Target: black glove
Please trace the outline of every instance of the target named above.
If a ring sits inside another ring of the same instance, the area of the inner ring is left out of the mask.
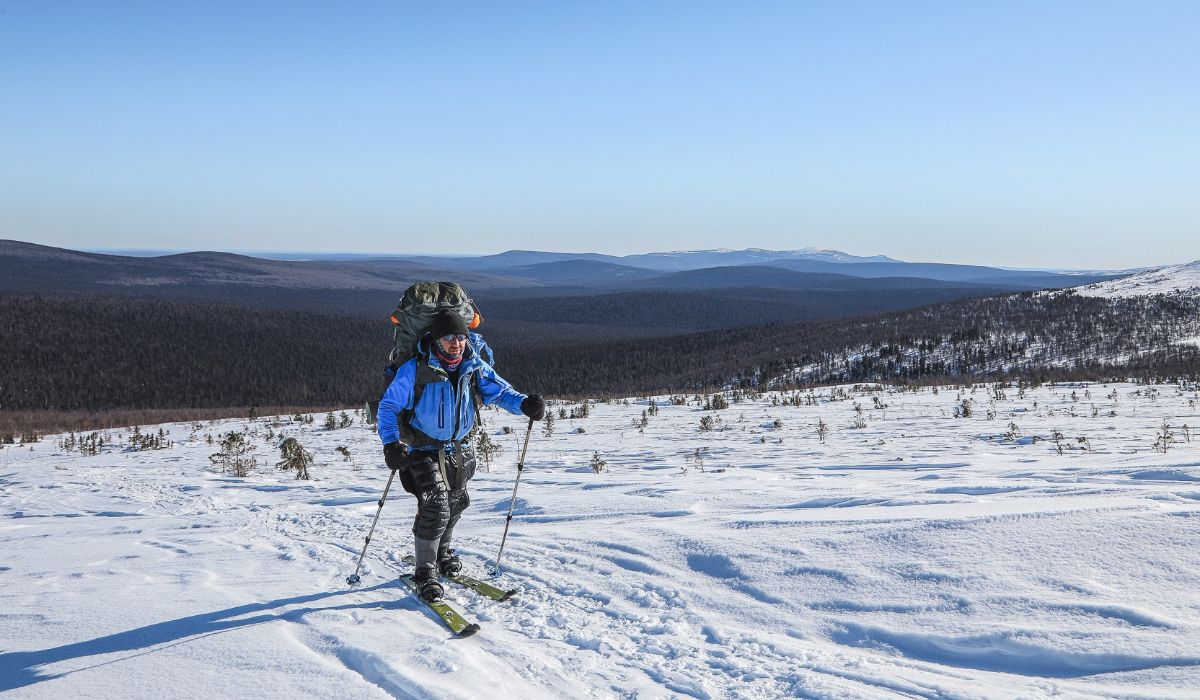
[[[539,394],[533,394],[523,400],[520,407],[523,414],[536,421],[544,419],[546,406],[544,400]]]
[[[390,442],[383,447],[386,465],[389,469],[396,470],[402,469],[406,464],[409,451],[408,446],[401,442]]]

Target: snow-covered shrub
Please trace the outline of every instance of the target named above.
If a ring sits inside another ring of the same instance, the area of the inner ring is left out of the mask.
[[[863,429],[867,427],[865,416],[861,405],[856,402],[854,408],[856,416],[852,424],[855,429]]]

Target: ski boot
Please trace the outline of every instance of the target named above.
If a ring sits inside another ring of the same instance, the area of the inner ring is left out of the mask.
[[[462,564],[460,558],[455,554],[455,550],[450,548],[439,550],[438,557],[438,566],[440,573],[444,576],[452,576],[458,574],[462,569]]]
[[[417,585],[418,592],[422,599],[428,602],[433,602],[441,600],[444,595],[444,590],[438,579],[437,572],[432,568],[419,568],[411,578]]]

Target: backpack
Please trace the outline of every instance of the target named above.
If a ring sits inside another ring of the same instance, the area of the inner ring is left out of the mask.
[[[422,282],[410,286],[404,293],[390,319],[393,325],[393,347],[389,355],[389,365],[385,372],[390,380],[400,366],[416,355],[418,342],[424,337],[436,315],[446,309],[459,314],[470,324],[476,314],[473,302],[461,286],[452,282]]]
[[[384,391],[389,386],[400,366],[417,355],[417,345],[428,331],[435,316],[444,310],[450,310],[461,315],[469,325],[479,316],[474,303],[461,285],[451,282],[420,282],[412,285],[406,289],[390,319],[393,325],[393,346],[388,357],[388,363],[384,370],[385,380]],[[492,352],[478,332],[470,331],[471,344],[490,365],[493,360]],[[375,424],[378,404],[377,400],[367,403],[368,424]],[[472,379],[476,384],[475,400],[477,415],[479,408],[478,377],[473,375]],[[420,385],[413,403],[419,400]]]

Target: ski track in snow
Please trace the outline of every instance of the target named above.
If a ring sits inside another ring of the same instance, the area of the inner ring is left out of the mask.
[[[387,478],[374,434],[358,426],[332,431],[282,418],[163,426],[177,444],[167,450],[134,452],[111,446],[95,457],[62,450],[57,437],[0,451],[0,692],[7,697],[269,697],[776,698],[1193,697],[1200,684],[1200,436],[1189,442],[1181,425],[1200,426],[1195,388],[1074,385],[1031,389],[994,400],[986,389],[854,392],[837,402],[823,389],[815,406],[772,405],[770,394],[710,412],[658,398],[660,411],[642,432],[635,424],[648,400],[595,405],[589,419],[560,420],[552,436],[535,427],[498,584],[521,589],[516,600],[496,604],[449,583],[449,600],[484,628],[474,638],[455,639],[396,580],[411,545],[412,498],[394,488],[368,551],[358,588],[346,585]],[[470,484],[473,504],[459,525],[457,543],[470,573],[483,577],[499,546],[525,420],[487,410],[488,430],[505,451]],[[204,437],[251,427],[260,465],[247,479],[215,472]],[[280,435],[295,436],[319,458],[307,483],[274,469]],[[1164,419],[1177,439],[1164,454],[1151,449]],[[965,397],[978,404],[970,419],[951,415]],[[701,416],[720,418],[717,431],[700,432]],[[595,451],[609,464],[602,474],[589,468]],[[814,431],[819,418],[831,427],[823,444]],[[855,428],[855,402],[862,405],[867,427]],[[348,446],[353,464],[334,451]]]

